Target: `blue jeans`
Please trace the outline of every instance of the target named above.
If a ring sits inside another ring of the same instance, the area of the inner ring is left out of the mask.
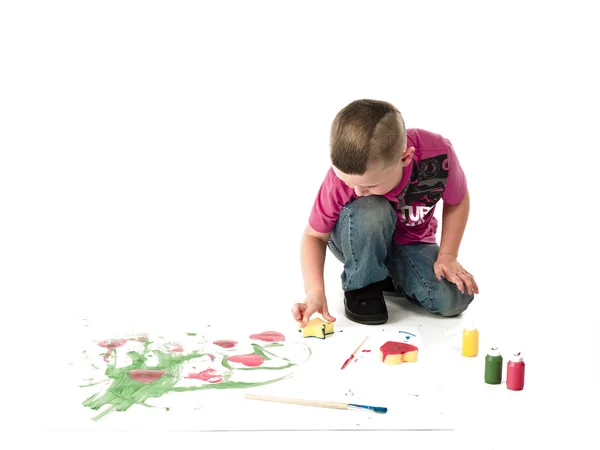
[[[408,299],[419,304],[432,313],[448,317],[457,316],[467,309],[474,297],[466,292],[462,294],[454,283],[436,278],[433,268],[439,251],[439,245],[427,243],[423,244],[397,245],[392,238],[397,218],[391,203],[382,196],[368,196],[356,199],[343,207],[328,244],[329,249],[344,265],[341,280],[343,290],[355,290],[383,280],[390,276],[394,282],[395,289]]]

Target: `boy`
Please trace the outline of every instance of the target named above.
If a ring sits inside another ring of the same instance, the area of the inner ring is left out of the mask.
[[[439,135],[420,129],[406,129],[401,113],[390,103],[376,100],[358,100],[349,104],[336,115],[331,128],[330,155],[332,164],[318,192],[302,239],[301,263],[305,289],[305,301],[292,307],[293,317],[303,328],[316,311],[327,321],[335,321],[328,311],[323,275],[326,247],[344,264],[341,280],[344,292],[345,314],[350,320],[364,324],[383,324],[389,319],[383,292],[396,292],[433,313],[448,317],[457,316],[465,310],[479,291],[474,277],[456,260],[469,212],[469,196],[465,177],[450,141]],[[433,213],[439,200],[444,200],[440,246],[436,241],[437,221]]]

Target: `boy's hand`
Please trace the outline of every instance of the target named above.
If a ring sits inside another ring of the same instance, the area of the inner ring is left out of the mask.
[[[473,276],[467,271],[463,267],[453,255],[439,255],[434,265],[434,270],[436,277],[440,280],[444,278],[457,285],[458,289],[463,293],[465,292],[465,287],[470,296],[474,293],[479,294],[478,286]]]
[[[298,322],[300,322],[300,327],[303,328],[308,322],[313,314],[317,312],[321,314],[324,320],[331,322],[334,322],[336,319],[328,313],[327,301],[324,293],[308,293],[305,298],[304,303],[297,303],[293,305],[292,310],[293,318]]]

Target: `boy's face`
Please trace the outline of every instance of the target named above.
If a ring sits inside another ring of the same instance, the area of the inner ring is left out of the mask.
[[[362,175],[350,175],[340,172],[337,168],[333,167],[335,173],[348,187],[352,188],[358,197],[373,195],[383,195],[394,189],[401,181],[404,167],[410,164],[414,148],[410,147],[404,153],[397,163],[390,166],[376,165],[369,169]]]

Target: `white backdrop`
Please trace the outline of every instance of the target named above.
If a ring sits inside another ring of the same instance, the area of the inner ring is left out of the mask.
[[[0,291],[4,310],[2,334],[23,340],[57,342],[61,324],[85,316],[131,325],[160,321],[190,323],[212,315],[226,320],[270,315],[288,318],[291,305],[303,298],[298,244],[317,190],[328,167],[328,127],[338,110],[357,97],[388,100],[401,109],[408,127],[426,128],[450,138],[468,178],[473,208],[459,258],[476,277],[482,292],[472,307],[483,321],[504,324],[524,334],[575,324],[582,343],[594,342],[598,333],[587,327],[597,309],[597,224],[589,217],[597,212],[598,110],[597,25],[587,2],[502,2],[492,7],[478,2],[272,2],[247,2],[157,2],[153,1],[53,2],[5,2],[0,7],[0,240]],[[335,303],[340,266],[329,257],[325,275]]]

